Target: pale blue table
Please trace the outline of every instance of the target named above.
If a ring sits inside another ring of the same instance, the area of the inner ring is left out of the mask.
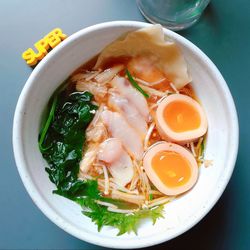
[[[0,184],[0,249],[101,249],[101,248],[81,241],[69,235],[48,220],[33,203],[23,187],[14,162],[11,139],[13,114],[17,99],[25,82],[31,73],[31,69],[27,67],[21,57],[21,53],[49,31],[56,27],[60,27],[69,35],[89,25],[112,20],[144,20],[137,8],[134,0],[42,0],[0,0],[0,80],[1,84],[0,113],[0,157],[1,161]],[[159,249],[184,249],[227,250],[250,249],[250,125],[250,26],[250,5],[248,0],[228,1],[217,0],[212,3],[198,24],[180,33],[190,40],[203,50],[216,64],[224,76],[231,90],[234,97],[239,115],[240,127],[240,148],[236,167],[232,178],[224,194],[218,203],[205,219],[187,233],[167,243],[159,245]]]

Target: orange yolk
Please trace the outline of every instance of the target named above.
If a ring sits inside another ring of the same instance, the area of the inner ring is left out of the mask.
[[[201,121],[200,116],[196,109],[193,106],[186,102],[180,101],[175,101],[170,103],[169,103],[164,110],[164,118],[170,128],[175,132],[183,132],[197,129],[200,125]]]
[[[157,153],[156,153],[152,160],[151,164],[153,169],[157,175],[164,184],[169,187],[177,187],[181,186],[185,184],[190,180],[191,174],[190,163],[181,155],[175,152],[169,151],[161,151]]]

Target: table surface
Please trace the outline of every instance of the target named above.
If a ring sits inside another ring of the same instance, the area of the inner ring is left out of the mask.
[[[0,74],[1,78],[0,119],[1,123],[0,136],[0,156],[1,160],[0,189],[0,249],[101,249],[101,248],[76,239],[63,231],[46,218],[33,203],[25,190],[17,171],[12,150],[12,124],[15,106],[19,95],[32,70],[25,63],[21,57],[22,52],[29,47],[55,27],[61,27],[65,33],[69,35],[87,26],[102,22],[114,20],[132,20],[145,21],[138,10],[134,0],[45,0],[41,1],[27,0],[0,0]],[[250,119],[249,105],[250,77],[250,5],[248,0],[228,1],[217,0],[212,2],[196,25],[180,34],[189,39],[206,53],[218,67],[227,82],[235,101],[238,113],[240,125],[240,144],[238,157],[234,173],[226,190],[217,204],[207,216],[197,225],[189,231],[175,239],[163,244],[159,245],[159,249],[220,249],[250,249],[250,166],[249,147],[250,131],[248,123]]]

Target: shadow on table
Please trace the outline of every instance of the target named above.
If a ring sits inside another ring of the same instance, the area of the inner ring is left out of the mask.
[[[219,243],[221,236],[223,233],[228,215],[226,211],[227,209],[230,196],[229,192],[225,192],[219,201],[216,205],[204,219],[189,231],[178,237],[168,242],[152,247],[145,249],[149,250],[152,249],[167,250],[165,249],[171,250],[190,249],[194,250],[198,250],[202,249],[203,250],[220,249]]]
[[[185,30],[178,31],[179,34],[185,37],[189,35],[191,33],[201,32],[203,30],[204,26],[204,25],[209,27],[210,29],[214,29],[214,32],[217,28],[218,22],[218,15],[215,7],[211,2],[204,11],[204,12],[198,21],[194,25],[189,28]]]
[[[167,242],[161,244],[146,248],[141,248],[147,250],[182,250],[186,249],[199,250],[219,250],[223,249],[223,235],[225,235],[227,228],[227,221],[229,220],[230,214],[228,213],[228,209],[231,197],[231,190],[227,189],[214,208],[210,211],[206,217],[202,219],[199,223],[187,232],[176,238]],[[105,250],[110,248],[98,247],[90,244],[91,249],[101,249]]]

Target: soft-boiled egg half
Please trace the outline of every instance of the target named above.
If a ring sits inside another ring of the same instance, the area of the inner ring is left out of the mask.
[[[198,166],[196,161],[193,155],[185,148],[179,145],[173,143],[163,142],[158,142],[150,147],[146,152],[143,158],[143,166],[145,170],[147,175],[151,181],[159,191],[165,194],[170,196],[174,196],[185,192],[192,188],[196,182],[198,177]]]
[[[190,97],[185,95],[179,94],[172,94],[163,99],[159,104],[156,113],[156,122],[159,132],[163,139],[173,142],[184,143],[193,141],[202,136],[206,133],[207,129],[207,121],[206,116],[200,104],[196,101]]]

